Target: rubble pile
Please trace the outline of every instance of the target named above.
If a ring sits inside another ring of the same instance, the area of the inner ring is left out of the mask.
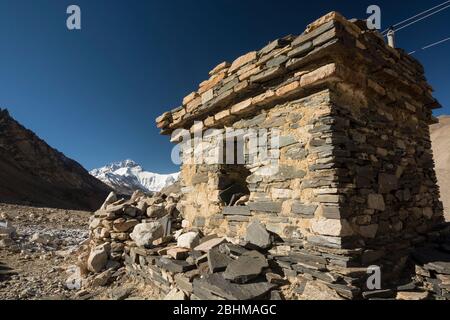
[[[413,258],[416,263],[415,272],[416,270],[416,278],[419,283],[421,283],[425,290],[429,291],[434,298],[438,300],[450,300],[450,236],[447,237],[431,245],[417,249],[413,254]]]
[[[267,299],[273,297],[280,297],[280,293],[277,289],[281,286],[289,284],[279,268],[271,258],[268,248],[272,247],[271,237],[263,225],[258,225],[258,231],[249,231],[247,240],[232,239],[215,235],[203,235],[201,231],[179,231],[175,236],[176,242],[169,243],[164,246],[157,246],[152,248],[138,247],[132,248],[126,258],[125,263],[129,273],[159,288],[161,298],[180,300],[213,300],[217,299],[228,300],[240,300]],[[261,238],[268,239],[261,247]]]
[[[179,196],[172,194],[168,196],[161,194],[151,197],[136,192],[130,200],[118,199],[112,193],[91,219],[89,244],[84,245],[85,250],[79,257],[79,264],[68,271],[71,275],[67,281],[67,287],[74,290],[108,285],[126,274],[130,278],[152,286],[160,299],[175,300],[188,300],[319,299],[397,299],[403,300],[448,299],[448,279],[450,255],[442,253],[438,256],[428,249],[424,251],[416,250],[414,254],[398,262],[402,267],[391,265],[392,270],[383,274],[383,290],[370,290],[366,287],[367,271],[372,261],[379,258],[378,251],[352,252],[353,259],[343,258],[343,249],[318,250],[306,241],[281,239],[278,235],[268,230],[263,223],[253,220],[246,228],[245,234],[241,237],[228,237],[215,234],[205,234],[203,230],[189,225],[177,208]],[[403,266],[411,262],[416,264],[415,269],[417,274],[404,274]],[[439,249],[448,251],[448,239],[444,239]],[[394,271],[398,278],[385,279]],[[421,258],[435,260],[426,263]]]
[[[175,194],[170,195],[158,194],[151,197],[140,191],[136,191],[129,200],[118,199],[115,193],[110,194],[100,208],[90,219],[89,230],[89,241],[81,248],[82,253],[78,258],[78,264],[69,270],[70,276],[67,281],[67,286],[75,290],[92,285],[103,286],[123,276],[123,261],[132,248],[139,246],[151,246],[155,244],[163,244],[173,239],[172,231],[181,229],[181,220],[176,205],[178,200]]]

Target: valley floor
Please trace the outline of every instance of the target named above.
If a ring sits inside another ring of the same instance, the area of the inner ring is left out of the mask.
[[[96,287],[85,290],[69,290],[66,285],[69,269],[76,263],[80,244],[88,238],[88,228],[90,212],[85,212],[0,204],[0,220],[8,220],[16,229],[17,235],[9,246],[0,246],[0,300],[37,299],[63,300],[70,299],[151,299],[153,295],[150,288],[133,283],[126,278],[125,273],[115,282],[106,287]]]

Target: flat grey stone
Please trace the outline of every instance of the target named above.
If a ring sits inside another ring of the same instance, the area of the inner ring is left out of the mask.
[[[282,208],[282,203],[280,202],[266,201],[259,201],[257,202],[253,202],[249,203],[249,207],[251,211],[267,212],[272,213],[278,213],[280,212]]]
[[[312,41],[307,41],[309,42],[306,42],[294,49],[289,52],[288,55],[291,58],[297,57],[307,53],[313,49],[313,45]]]
[[[207,254],[208,261],[208,265],[211,273],[221,272],[225,270],[229,264],[233,261],[229,256],[225,254],[220,252],[218,248],[214,248],[210,250],[209,250]]]
[[[248,250],[238,245],[233,244],[229,243],[224,243],[226,244],[221,244],[219,247],[220,252],[221,252],[228,255],[240,256],[241,255],[248,251]]]
[[[270,247],[272,243],[272,238],[270,234],[267,230],[265,226],[263,225],[258,221],[254,221],[248,225],[246,232],[245,239],[247,241],[251,244],[263,249],[266,249]]]
[[[298,143],[298,141],[295,137],[288,135],[290,136],[281,136],[279,139],[279,147],[281,148],[292,145]]]
[[[251,251],[241,255],[238,259],[231,262],[227,267],[223,275],[225,279],[229,280],[236,283],[246,283],[255,278],[259,276],[265,268],[268,268],[268,263],[265,257],[260,253],[256,251]]]
[[[268,61],[267,61],[266,65],[269,67],[276,67],[282,64],[288,60],[288,57],[281,55],[279,56],[274,58]]]
[[[175,273],[182,273],[191,270],[195,268],[195,265],[189,264],[188,262],[168,259],[164,257],[158,260],[157,261],[157,266],[158,266],[168,271]]]
[[[222,214],[225,215],[234,215],[251,216],[250,208],[247,206],[232,206],[230,207],[225,207],[223,210]]]
[[[308,216],[313,216],[318,207],[317,205],[303,204],[300,202],[297,201],[292,204],[292,211],[294,214],[298,214]]]
[[[195,296],[203,300],[252,300],[267,298],[268,293],[276,287],[276,285],[265,282],[246,284],[241,285],[232,283],[228,281],[219,273],[218,273],[208,275],[203,278],[196,278],[193,282],[193,290]]]

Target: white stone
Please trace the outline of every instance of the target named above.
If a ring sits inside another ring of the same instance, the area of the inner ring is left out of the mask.
[[[142,223],[135,226],[132,233],[130,234],[130,238],[135,241],[135,242],[139,247],[143,247],[151,245],[154,241],[159,239],[163,237],[164,233],[164,229],[160,222],[151,222],[149,223]]]
[[[181,229],[179,230],[177,230],[174,234],[174,239],[177,240],[178,240],[179,237],[183,234],[183,230]]]
[[[189,221],[185,219],[185,220],[182,221],[182,228],[185,229],[190,227],[190,223]]]
[[[198,233],[196,232],[188,232],[178,237],[177,242],[177,246],[181,248],[185,248],[192,249],[199,245],[200,237]]]
[[[70,290],[81,290],[83,283],[82,273],[80,267],[76,266],[73,266],[69,267],[69,273],[71,273],[71,274],[68,278],[65,283],[67,289]]]
[[[424,300],[428,298],[429,297],[429,293],[425,291],[423,292],[398,292],[396,298],[398,300],[414,300],[412,301]]]
[[[175,301],[179,301],[186,300],[186,297],[183,291],[173,288],[165,297],[163,300]]]
[[[103,270],[108,260],[108,253],[107,251],[109,244],[103,244],[92,249],[88,258],[87,262],[87,266],[88,270],[92,272],[97,273]]]
[[[111,204],[117,201],[118,200],[116,194],[113,192],[111,192],[106,199],[102,205],[100,210],[106,210],[106,207]]]
[[[353,235],[353,231],[349,223],[345,220],[319,218],[314,220],[311,225],[312,231],[317,234],[328,236],[333,236],[338,237],[349,236]]]
[[[51,244],[54,239],[52,238],[54,237],[48,234],[38,233],[36,233],[32,235],[31,240],[33,243],[37,243],[47,245]]]
[[[10,237],[16,233],[16,229],[14,228],[10,222],[6,221],[7,222],[0,222],[0,234],[5,235],[6,235],[9,237]]]

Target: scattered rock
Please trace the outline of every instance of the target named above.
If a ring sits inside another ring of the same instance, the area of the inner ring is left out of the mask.
[[[243,254],[236,260],[231,262],[227,267],[224,273],[224,278],[233,282],[240,283],[246,283],[260,275],[265,268],[268,268],[268,263],[265,257],[260,253],[256,251],[251,251]]]
[[[103,244],[105,245],[100,245],[92,249],[87,261],[87,266],[88,270],[92,272],[97,273],[103,270],[108,260],[107,244]]]
[[[398,292],[396,298],[398,300],[416,300],[414,301],[420,300],[424,300],[428,299],[429,295],[429,292],[423,291],[425,292],[413,292],[407,291],[409,292]]]
[[[43,244],[44,245],[48,245],[52,243],[53,242],[53,238],[51,235],[42,233],[36,233],[31,237],[31,241],[35,243]]]
[[[218,248],[212,248],[214,249],[210,249],[207,253],[208,264],[210,272],[212,273],[224,271],[227,267],[233,260],[227,255],[220,252]]]
[[[100,287],[105,286],[109,283],[112,277],[113,273],[113,271],[111,270],[107,270],[105,271],[94,277],[94,278],[92,281],[92,286],[96,287]]]
[[[259,222],[258,221],[254,221],[248,225],[245,237],[245,240],[254,245],[258,247],[264,249],[269,249],[272,243],[272,238],[270,234],[267,230],[266,227]]]
[[[194,250],[198,251],[207,252],[212,249],[222,244],[227,242],[226,238],[213,238],[213,239],[206,241],[195,247]]]
[[[152,245],[153,241],[157,240],[163,237],[164,231],[162,225],[158,222],[151,222],[147,223],[142,223],[135,226],[133,231],[130,235],[130,238],[136,242],[139,247],[147,247]]]
[[[185,260],[189,255],[190,249],[174,247],[175,248],[172,248],[168,249],[166,254],[176,260]]]
[[[192,249],[199,245],[200,237],[198,233],[196,232],[188,232],[179,236],[177,242],[177,246],[181,248],[187,248]]]
[[[113,192],[111,192],[107,197],[103,204],[102,205],[100,210],[106,210],[107,206],[114,203],[118,200],[116,194]]]
[[[222,299],[231,300],[254,300],[266,298],[270,291],[276,287],[275,285],[264,282],[245,284],[236,284],[228,281],[219,273],[214,273],[201,278],[194,279],[193,284],[193,293],[199,298],[203,300],[224,300]]]
[[[164,300],[180,301],[185,300],[186,300],[186,295],[183,293],[184,292],[175,288],[174,288],[165,296]]]
[[[16,232],[16,230],[10,222],[6,221],[7,222],[0,222],[0,235],[7,235],[8,237],[12,237]]]

